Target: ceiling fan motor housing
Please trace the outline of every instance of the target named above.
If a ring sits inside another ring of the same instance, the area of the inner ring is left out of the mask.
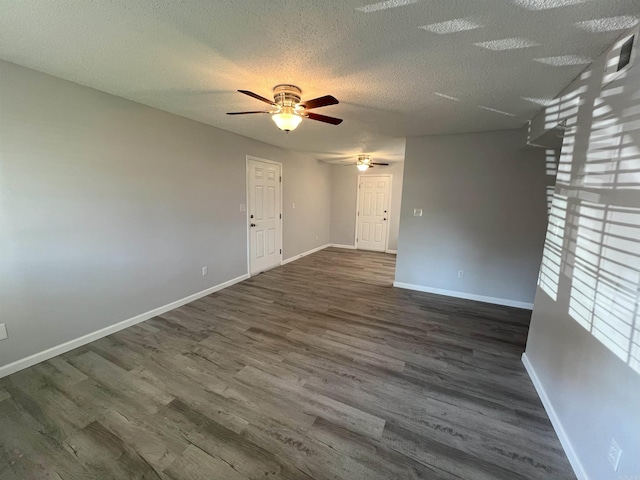
[[[287,107],[294,108],[300,103],[301,99],[301,89],[296,86],[287,84],[281,84],[274,87],[274,102],[281,108]]]
[[[370,165],[371,161],[371,159],[369,155],[363,154],[359,154],[358,157],[357,164],[365,164]]]

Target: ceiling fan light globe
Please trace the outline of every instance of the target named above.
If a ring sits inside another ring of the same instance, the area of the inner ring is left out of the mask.
[[[301,116],[291,113],[279,113],[272,115],[273,122],[275,122],[279,129],[287,132],[290,131],[295,130],[302,120]]]
[[[366,171],[369,167],[369,165],[368,164],[360,163],[358,164],[357,165],[357,169],[362,172]]]

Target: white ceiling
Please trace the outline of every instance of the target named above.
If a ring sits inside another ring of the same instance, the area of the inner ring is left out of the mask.
[[[321,159],[330,160],[365,152],[377,160],[402,160],[405,136],[513,128],[522,126],[586,66],[640,16],[640,0],[389,0],[377,3],[371,0],[183,0],[29,0],[11,1],[0,1],[0,58],[287,149],[308,152]],[[265,105],[234,90],[247,89],[269,98],[273,85],[292,82],[303,90],[303,100],[331,93],[342,103],[319,109],[317,113],[345,118],[340,127],[306,120],[293,133],[280,132],[266,115],[231,117],[225,111],[260,110]]]

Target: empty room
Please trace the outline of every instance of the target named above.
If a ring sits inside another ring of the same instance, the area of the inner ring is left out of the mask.
[[[0,480],[147,479],[178,480],[640,480],[640,2],[628,0],[188,0],[7,0],[0,2]]]

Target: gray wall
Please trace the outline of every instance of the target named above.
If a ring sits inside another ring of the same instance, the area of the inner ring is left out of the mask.
[[[161,306],[247,273],[245,213],[240,212],[240,204],[246,203],[245,158],[248,154],[284,163],[284,259],[330,242],[330,166],[315,160],[5,62],[0,63],[0,323],[6,323],[10,339],[0,342],[1,366]],[[206,265],[210,273],[203,278],[200,268]],[[274,129],[274,135],[285,134]]]
[[[397,240],[399,230],[404,163],[391,163],[388,167],[377,167],[368,170],[363,173],[358,171],[355,166],[331,165],[331,182],[332,186],[331,203],[331,242],[334,244],[355,246],[356,213],[358,189],[357,190],[358,175],[376,175],[389,174],[393,175],[390,216],[388,250],[397,250]]]
[[[546,225],[546,187],[554,178],[546,173],[544,149],[525,147],[526,135],[524,129],[466,134],[407,138],[396,274],[396,282],[414,285],[431,290],[441,290],[529,304],[533,302]],[[414,208],[422,208],[423,216],[413,216]],[[464,278],[458,279],[458,270],[464,270]]]
[[[600,58],[563,92],[559,99],[560,109],[555,105],[535,119],[531,130],[539,132],[565,118],[569,127],[565,135],[543,261],[526,351],[526,356],[587,478],[596,480],[640,479],[640,316],[638,308],[640,277],[640,66],[640,58],[636,55],[635,66],[626,76],[602,88],[604,58]],[[616,439],[623,452],[619,471],[615,473],[606,458],[612,436]]]

